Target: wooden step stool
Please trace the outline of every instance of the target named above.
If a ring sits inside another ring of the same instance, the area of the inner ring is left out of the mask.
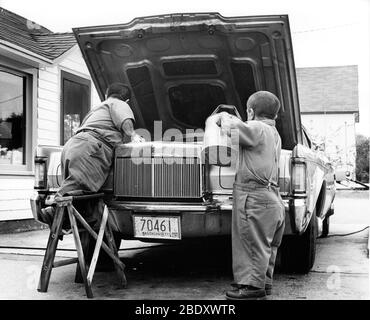
[[[60,197],[55,199],[56,207],[55,216],[51,227],[39,281],[38,292],[47,292],[51,274],[52,268],[78,263],[80,275],[84,283],[86,292],[88,298],[93,298],[91,285],[101,247],[113,261],[121,286],[125,287],[127,283],[124,272],[125,266],[119,258],[117,249],[115,244],[111,227],[111,222],[106,205],[104,205],[104,210],[100,221],[100,225],[98,235],[76,209],[73,205],[74,201],[97,199],[104,197],[104,193],[97,193],[88,195]],[[62,233],[62,229],[64,216],[67,210],[78,258],[67,259],[60,261],[54,262],[58,242]],[[96,241],[94,252],[91,261],[90,268],[86,263],[79,233],[81,231],[88,232]],[[82,230],[78,230],[76,219],[79,221],[83,228]],[[106,235],[107,245],[103,241],[104,233]],[[80,276],[76,273],[76,279]]]

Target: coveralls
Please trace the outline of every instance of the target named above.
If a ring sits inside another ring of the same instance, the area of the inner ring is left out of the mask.
[[[123,142],[125,135],[122,130],[122,124],[126,119],[130,119],[134,120],[133,112],[127,103],[116,98],[110,97],[99,105],[95,107],[87,114],[75,135],[68,140],[63,149],[61,157],[61,165],[63,180],[57,195],[62,196],[67,194],[72,195],[80,194],[88,192],[96,192],[101,188],[108,177],[112,162],[114,147],[118,144]]]
[[[239,158],[233,192],[232,236],[233,270],[235,284],[248,285],[264,289],[266,285],[272,285],[272,281],[277,250],[281,242],[284,230],[285,216],[284,206],[278,189],[278,166],[281,149],[281,139],[275,127],[275,121],[267,119],[259,121],[238,122],[235,128],[239,134]]]

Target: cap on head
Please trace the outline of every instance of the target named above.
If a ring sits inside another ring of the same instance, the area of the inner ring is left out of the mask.
[[[253,110],[256,117],[272,119],[275,119],[277,115],[280,108],[280,102],[278,98],[272,93],[268,91],[258,91],[250,96],[247,102],[247,109],[251,108]]]
[[[109,85],[106,91],[106,96],[107,98],[112,97],[117,98],[124,101],[131,98],[131,92],[129,87],[122,83],[116,82]]]

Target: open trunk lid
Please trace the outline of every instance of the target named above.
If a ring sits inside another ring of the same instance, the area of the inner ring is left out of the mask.
[[[145,128],[153,133],[153,122],[162,120],[162,129],[175,128],[183,132],[187,129],[204,128],[205,120],[220,103],[235,105],[242,117],[246,120],[245,106],[248,98],[254,91],[265,90],[274,92],[283,104],[276,124],[283,141],[283,148],[291,150],[301,139],[301,124],[294,64],[288,16],[284,15],[226,18],[217,13],[198,13],[194,14],[176,14],[137,18],[126,24],[77,28],[73,30],[96,87],[101,100],[108,85],[113,82],[125,82],[132,88],[133,97],[130,103],[135,115],[137,127]]]

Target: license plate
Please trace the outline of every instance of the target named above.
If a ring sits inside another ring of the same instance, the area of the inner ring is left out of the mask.
[[[138,238],[144,238],[167,239],[176,239],[180,240],[181,236],[180,217],[176,216],[147,216],[133,215],[134,227],[134,236]]]

